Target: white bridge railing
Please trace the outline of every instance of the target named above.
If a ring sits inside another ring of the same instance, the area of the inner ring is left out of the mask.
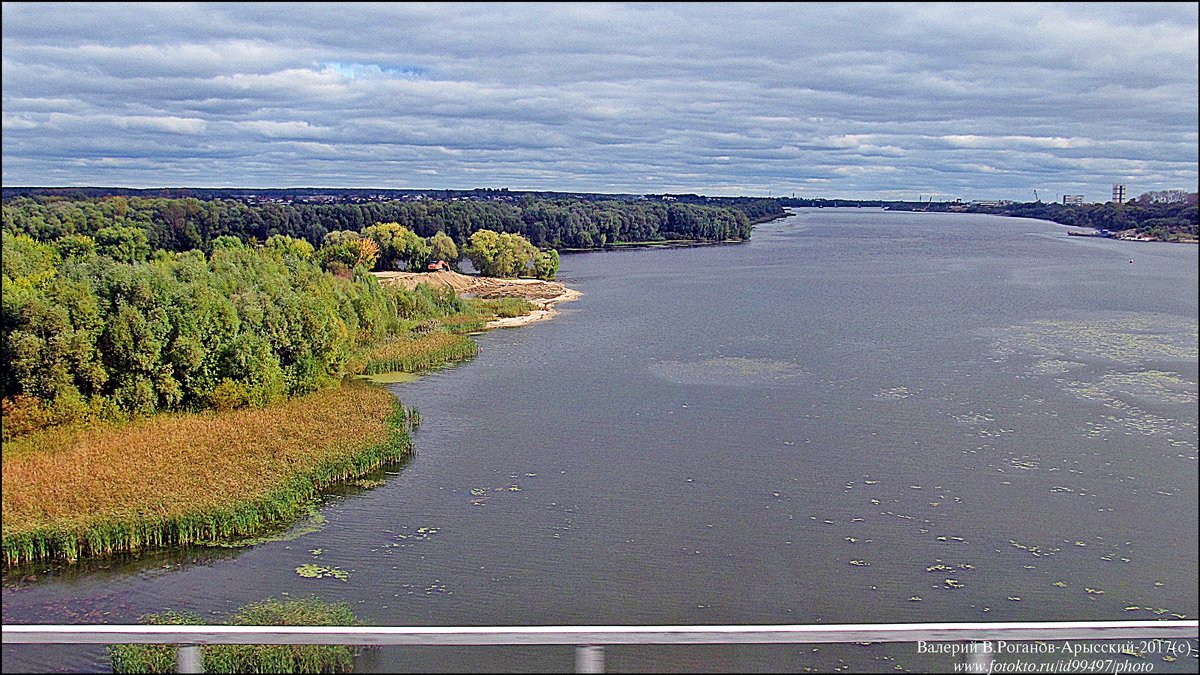
[[[674,645],[935,642],[984,643],[994,641],[1184,640],[1198,638],[1198,621],[1138,621],[802,625],[678,626],[549,626],[415,627],[123,625],[3,625],[2,644],[176,644],[178,672],[201,673],[201,644],[280,644],[389,646],[575,645],[577,672],[603,673],[605,645]],[[989,649],[963,649],[969,660],[986,672],[993,655]]]

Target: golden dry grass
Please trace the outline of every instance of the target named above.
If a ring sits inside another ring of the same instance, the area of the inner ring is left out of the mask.
[[[74,558],[249,534],[296,517],[322,486],[367,472],[384,463],[397,460],[412,448],[403,426],[403,408],[389,391],[367,385],[346,384],[262,409],[242,409],[226,412],[158,416],[126,425],[95,428],[47,430],[3,444],[3,546],[8,564],[46,557]]]

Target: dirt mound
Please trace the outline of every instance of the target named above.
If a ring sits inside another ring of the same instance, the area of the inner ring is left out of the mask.
[[[417,284],[423,283],[433,286],[447,286],[453,288],[456,293],[463,293],[476,284],[478,278],[447,270],[442,270],[433,272],[372,272],[383,284],[399,285],[409,289],[415,288]]]

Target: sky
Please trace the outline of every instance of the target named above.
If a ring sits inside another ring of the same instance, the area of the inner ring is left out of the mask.
[[[911,199],[964,199],[1060,200],[1061,194],[1083,194],[1088,202],[1109,200],[1112,183],[1126,184],[1128,196],[1164,189],[1198,190],[1198,3],[838,4],[653,3],[613,4],[4,3],[2,10],[2,178],[4,186],[497,188],[591,192]]]

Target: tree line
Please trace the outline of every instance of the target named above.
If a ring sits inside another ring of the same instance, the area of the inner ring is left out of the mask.
[[[1197,237],[1199,220],[1195,192],[1189,198],[1172,201],[1156,201],[1146,195],[1125,203],[1108,202],[1103,204],[1068,205],[1041,202],[1012,204],[995,207],[972,206],[967,211],[1048,220],[1065,225],[1091,228],[1116,232],[1131,230],[1162,240],[1170,240],[1184,236]]]
[[[482,230],[521,235],[539,249],[592,249],[615,243],[680,239],[699,241],[745,240],[750,236],[751,222],[747,208],[761,220],[770,209],[750,199],[742,207],[656,201],[604,201],[523,197],[514,202],[472,200],[446,201],[432,200],[323,204],[299,203],[249,203],[225,199],[110,197],[95,199],[75,199],[57,196],[38,195],[9,198],[3,204],[3,230],[16,234],[26,234],[39,241],[53,241],[72,235],[85,235],[97,240],[125,233],[107,228],[134,228],[144,232],[148,249],[180,252],[198,249],[210,254],[214,243],[223,236],[262,243],[275,234],[300,239],[319,249],[331,232],[361,232],[380,223],[394,223],[427,240],[439,232],[450,238],[461,251],[475,232]]]

